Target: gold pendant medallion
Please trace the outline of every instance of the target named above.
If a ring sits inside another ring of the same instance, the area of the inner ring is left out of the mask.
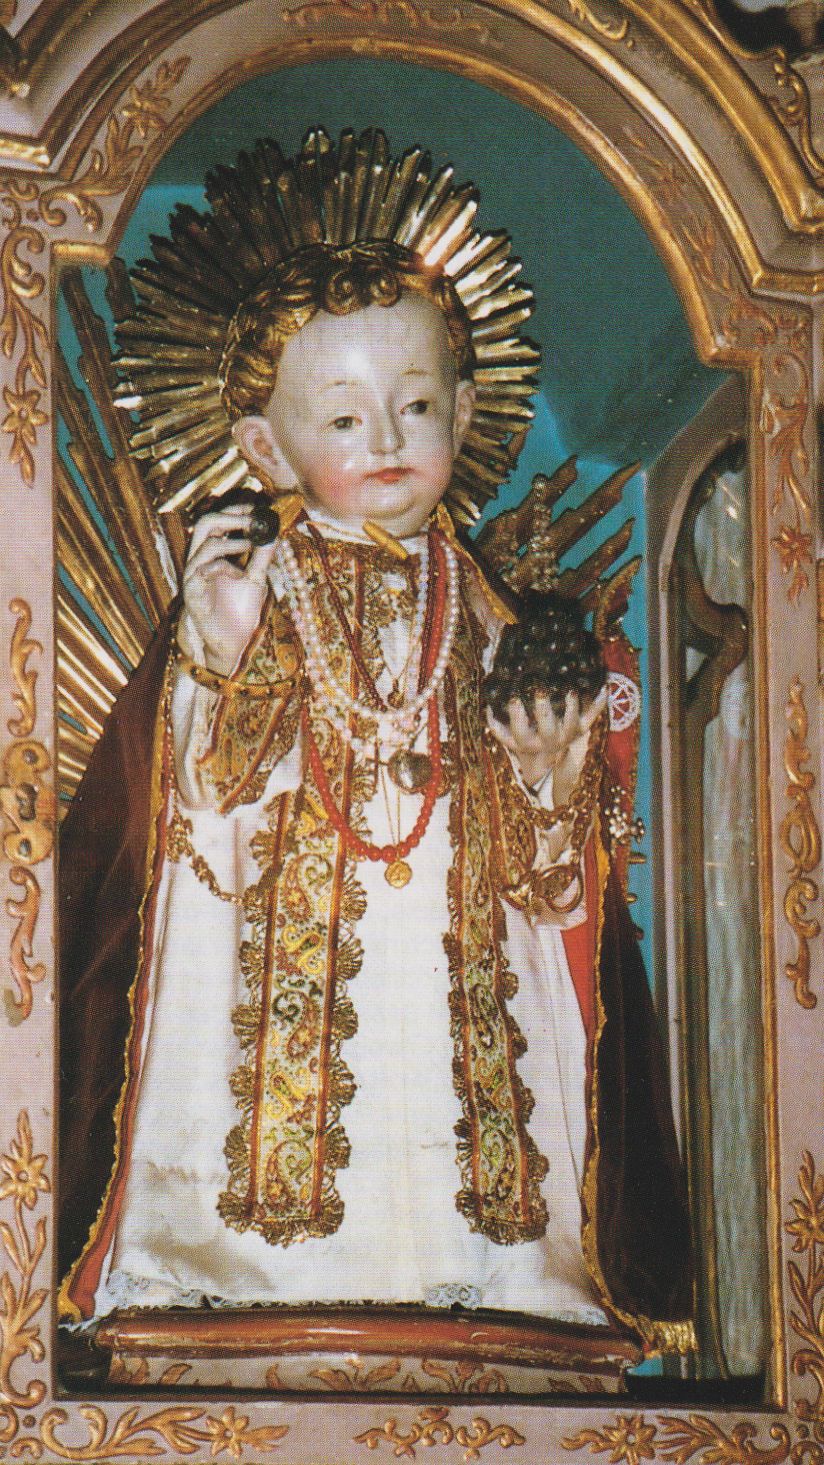
[[[408,863],[400,858],[389,864],[385,870],[385,879],[394,889],[400,889],[407,885],[412,877],[412,870]]]

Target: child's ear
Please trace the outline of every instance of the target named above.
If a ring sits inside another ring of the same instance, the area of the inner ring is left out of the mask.
[[[461,380],[456,385],[455,408],[453,424],[453,436],[454,450],[457,454],[469,428],[475,405],[476,391],[474,383],[468,380]]]
[[[294,472],[284,456],[275,438],[271,424],[266,417],[254,415],[240,418],[232,425],[232,435],[236,444],[252,469],[261,473],[274,489],[286,492],[299,488]]]

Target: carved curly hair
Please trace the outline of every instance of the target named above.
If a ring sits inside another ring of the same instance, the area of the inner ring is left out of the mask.
[[[471,379],[475,362],[469,318],[449,278],[427,267],[419,256],[392,241],[371,241],[343,246],[316,243],[299,250],[276,266],[240,305],[231,321],[219,372],[222,402],[231,421],[265,411],[274,390],[278,366],[285,344],[322,309],[334,315],[347,315],[376,303],[389,308],[407,290],[433,302],[444,316],[460,379]]]
[[[606,674],[598,640],[584,625],[583,611],[575,599],[551,592],[527,592],[522,599],[522,608],[517,625],[504,627],[491,671],[483,683],[483,699],[499,721],[508,722],[507,707],[512,700],[520,699],[531,718],[534,713],[535,694],[548,696],[554,713],[560,717],[564,714],[566,694],[570,691],[577,692],[582,708],[589,704],[605,684]]]

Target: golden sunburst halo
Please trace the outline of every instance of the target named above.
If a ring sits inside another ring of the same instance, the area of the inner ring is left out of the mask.
[[[152,238],[153,258],[140,261],[131,274],[137,302],[134,312],[118,323],[120,385],[116,396],[120,407],[136,414],[131,449],[144,462],[147,486],[159,512],[192,507],[202,499],[242,486],[261,488],[233,440],[220,393],[218,373],[229,324],[239,304],[279,262],[309,244],[344,245],[367,240],[395,240],[451,279],[469,317],[476,360],[476,407],[445,498],[455,519],[474,523],[513,466],[509,444],[530,424],[540,353],[534,343],[518,333],[533,311],[533,291],[519,281],[521,265],[505,232],[483,233],[474,228],[480,198],[473,184],[456,185],[450,165],[433,173],[430,155],[416,145],[394,160],[382,130],[343,131],[336,146],[320,126],[309,131],[296,158],[287,160],[274,140],[261,140],[233,166],[219,166],[206,177],[207,213],[180,204],[171,216],[169,236]]]

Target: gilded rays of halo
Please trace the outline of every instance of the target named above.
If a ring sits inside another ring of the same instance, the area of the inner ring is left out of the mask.
[[[209,214],[180,207],[172,219],[171,238],[154,240],[154,259],[138,266],[130,283],[122,261],[113,258],[106,271],[106,296],[119,326],[119,365],[112,363],[108,331],[75,266],[62,271],[61,290],[81,351],[70,363],[59,348],[55,356],[55,391],[66,438],[58,450],[58,781],[64,810],[76,790],[107,716],[179,585],[187,539],[179,509],[245,481],[247,470],[235,448],[219,396],[217,373],[228,323],[238,301],[278,260],[308,241],[387,237],[411,246],[451,276],[471,318],[477,362],[478,406],[451,488],[450,505],[457,520],[473,521],[509,472],[531,415],[539,352],[517,332],[531,311],[532,292],[517,283],[519,269],[505,234],[483,235],[473,229],[478,200],[472,187],[455,188],[449,168],[433,176],[429,160],[419,148],[393,162],[383,133],[344,134],[336,149],[320,130],[310,134],[296,163],[287,163],[271,142],[213,174],[208,183]],[[554,584],[600,616],[625,600],[637,559],[615,571],[628,546],[633,521],[627,520],[574,566],[568,560],[580,541],[620,499],[631,470],[622,470],[581,501],[572,460],[548,476],[539,473],[524,501],[486,524],[475,545],[518,595],[526,588]]]
[[[505,233],[482,234],[474,228],[479,196],[472,185],[455,186],[451,166],[433,174],[429,155],[418,147],[393,160],[383,131],[343,132],[336,147],[322,128],[309,132],[295,161],[285,159],[275,142],[262,140],[233,167],[219,166],[207,177],[208,214],[180,205],[170,219],[170,238],[152,238],[153,259],[140,262],[131,275],[139,307],[117,327],[121,347],[119,405],[136,413],[139,421],[131,436],[132,451],[145,462],[146,481],[157,509],[165,513],[254,480],[234,443],[219,394],[218,371],[229,322],[238,304],[279,261],[305,245],[321,242],[342,245],[369,239],[393,239],[451,278],[469,316],[476,359],[477,406],[446,499],[455,519],[472,524],[513,467],[508,445],[529,425],[540,355],[535,345],[517,333],[532,311],[533,291],[518,282],[520,267]]]

